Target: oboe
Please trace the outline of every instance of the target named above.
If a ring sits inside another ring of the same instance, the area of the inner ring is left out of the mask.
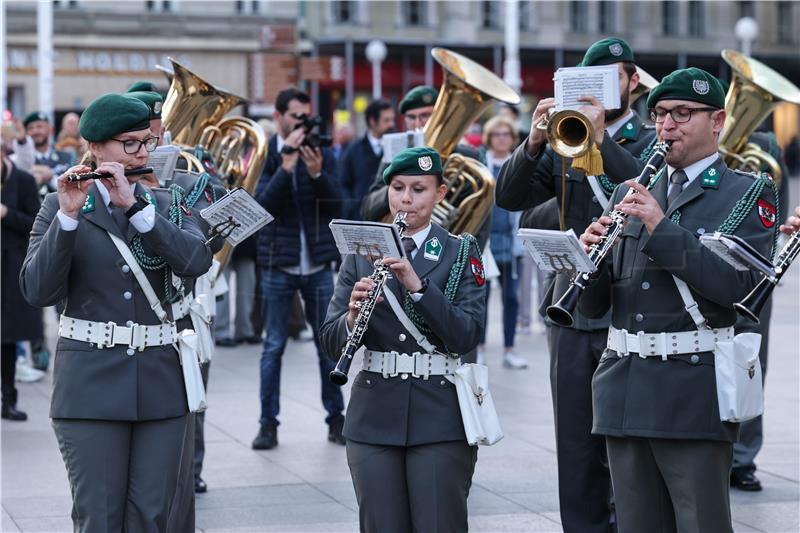
[[[99,172],[89,172],[85,173],[72,173],[67,176],[66,181],[69,182],[75,182],[84,181],[92,179],[102,179],[111,177],[111,173]],[[139,167],[141,168],[125,169],[124,174],[126,176],[135,176],[139,175],[150,174],[154,172],[153,167]]]
[[[589,273],[578,273],[572,281],[564,295],[554,304],[548,307],[546,311],[548,317],[555,323],[561,326],[568,327],[574,323],[573,313],[580,297],[587,284],[594,276]],[[608,228],[606,235],[602,236],[600,242],[591,246],[589,257],[598,269],[619,239],[628,215],[618,210],[612,210],[608,215],[612,221]],[[636,183],[646,186],[662,165],[673,141],[664,141],[655,145],[654,150],[641,173],[636,179]],[[625,196],[637,193],[634,188],[630,188]]]
[[[734,304],[734,307],[739,314],[759,324],[759,316],[763,307],[769,298],[772,292],[792,262],[800,253],[800,231],[795,231],[789,238],[774,261],[773,268],[775,272],[775,276],[764,276],[760,282],[754,288],[742,301]]]
[[[356,304],[359,310],[358,314],[336,366],[329,374],[329,378],[332,383],[341,386],[348,382],[348,374],[353,358],[361,343],[362,338],[367,329],[369,321],[387,280],[391,277],[391,271],[389,267],[383,265],[381,258],[374,261],[374,271],[369,277],[375,282],[367,297]],[[406,213],[400,211],[392,222],[398,227],[401,238],[408,225],[405,223]]]

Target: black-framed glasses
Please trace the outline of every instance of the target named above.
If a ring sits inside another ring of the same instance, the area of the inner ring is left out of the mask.
[[[141,147],[144,147],[147,152],[152,152],[158,147],[159,137],[149,137],[146,139],[141,141],[136,139],[123,140],[114,138],[109,139],[121,143],[126,154],[132,155],[138,153]]]
[[[685,123],[691,120],[693,112],[698,112],[707,111],[711,112],[719,110],[713,107],[699,107],[695,108],[683,107],[678,107],[670,110],[659,108],[652,109],[650,112],[650,117],[653,122],[658,123],[663,123],[665,120],[667,115],[669,114],[675,123]]]

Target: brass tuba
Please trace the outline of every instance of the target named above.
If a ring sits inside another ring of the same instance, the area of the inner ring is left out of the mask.
[[[211,154],[220,179],[227,189],[242,187],[250,194],[254,193],[266,160],[268,143],[261,127],[251,119],[240,116],[224,117],[233,108],[247,101],[243,98],[215,87],[170,57],[173,68],[171,83],[162,111],[162,121],[165,128],[172,136],[173,143],[187,147],[183,154],[193,171],[198,165],[201,172],[204,167],[192,154],[195,147],[203,148]],[[221,264],[218,272],[222,272],[234,248],[226,241],[222,248],[214,257]]]
[[[466,232],[473,234],[478,230],[489,215],[493,202],[494,179],[489,169],[477,160],[452,152],[471,124],[496,100],[513,105],[519,104],[521,98],[511,87],[487,69],[464,56],[443,48],[432,48],[432,56],[444,69],[445,77],[431,117],[424,127],[425,144],[438,151],[445,161],[443,165],[444,180],[448,188],[445,198],[434,207],[432,220],[455,234]]]
[[[719,150],[728,166],[735,169],[740,169],[751,172],[760,172],[764,166],[777,184],[782,178],[782,173],[779,163],[767,152],[754,143],[747,143],[750,136],[781,100],[800,105],[800,89],[774,70],[760,62],[733,50],[727,49],[722,51],[722,57],[732,69],[733,77],[726,98],[726,119],[719,143]]]

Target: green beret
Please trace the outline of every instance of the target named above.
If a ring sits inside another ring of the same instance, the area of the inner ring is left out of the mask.
[[[607,65],[622,62],[634,62],[634,57],[633,52],[627,42],[619,38],[613,37],[600,40],[589,47],[586,52],[579,66],[583,67]]]
[[[49,123],[49,119],[48,115],[43,112],[39,111],[33,111],[25,116],[22,124],[26,127],[31,123],[37,121],[44,121]]]
[[[140,80],[131,85],[127,91],[128,93],[145,91],[146,92],[158,92],[156,87],[154,83],[148,81]]]
[[[419,86],[410,90],[401,101],[399,105],[399,110],[401,114],[405,114],[408,111],[419,108],[434,105],[438,97],[438,92],[435,88],[428,86]]]
[[[150,91],[139,91],[135,92],[131,92],[125,93],[125,96],[135,98],[145,103],[150,110],[150,120],[161,119],[161,114],[163,103],[163,98],[159,93]]]
[[[149,128],[150,108],[141,100],[114,93],[109,93],[99,97],[89,104],[81,116],[79,126],[81,136],[88,141],[97,142],[105,141],[121,133],[143,130]]]
[[[398,175],[442,175],[441,157],[437,151],[428,147],[416,147],[406,149],[396,154],[391,163],[384,171],[383,176],[384,181],[387,185],[393,176]]]
[[[675,71],[663,78],[661,82],[650,93],[647,100],[647,107],[652,109],[659,100],[686,100],[705,104],[709,106],[721,109],[725,107],[725,91],[721,82],[714,76],[702,69],[692,67]]]

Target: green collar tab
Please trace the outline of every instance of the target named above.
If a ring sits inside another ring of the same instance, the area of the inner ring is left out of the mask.
[[[94,194],[88,194],[84,203],[81,209],[81,213],[85,214],[95,211],[95,201]]]
[[[709,166],[700,176],[701,182],[701,186],[704,188],[712,188],[717,189],[721,178],[722,172],[713,165]]]
[[[425,242],[424,251],[424,258],[430,260],[434,261],[438,261],[442,251],[442,245],[438,239],[435,236]]]
[[[154,194],[152,194],[148,191],[145,191],[142,195],[145,200],[149,203],[155,207],[157,207],[157,202]]]
[[[638,133],[638,129],[635,124],[635,117],[632,117],[620,130],[620,134],[622,138],[629,140],[635,140]]]

